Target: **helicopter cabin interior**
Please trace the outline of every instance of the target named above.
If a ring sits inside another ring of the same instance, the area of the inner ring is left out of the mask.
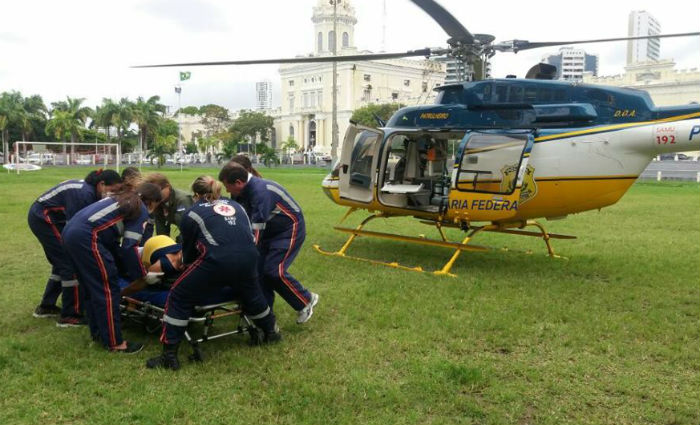
[[[466,131],[402,131],[390,134],[383,143],[383,134],[377,130],[359,129],[344,147],[341,159],[342,168],[340,182],[341,197],[364,202],[373,201],[375,185],[377,199],[381,204],[391,207],[431,212],[443,212],[447,209],[450,190],[509,195],[515,191],[518,178],[522,175],[524,153],[532,137],[530,133],[482,132]],[[454,166],[456,159],[458,167]]]

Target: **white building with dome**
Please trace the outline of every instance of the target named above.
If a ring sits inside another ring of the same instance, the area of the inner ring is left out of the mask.
[[[354,110],[372,103],[400,103],[406,105],[430,103],[434,100],[434,87],[443,84],[445,77],[445,65],[431,60],[390,59],[374,61],[337,62],[337,112],[340,144]],[[279,71],[281,79],[281,108],[275,116],[276,143],[278,147],[291,136],[299,147],[305,150],[311,148],[318,152],[330,152],[332,136],[332,63],[310,63],[282,65]],[[337,55],[372,53],[359,50],[354,46],[354,29],[357,22],[354,9],[348,0],[337,0],[337,38],[333,31],[333,5],[327,0],[319,0],[313,11],[312,21],[314,25],[313,53],[308,56],[331,56],[333,43],[337,42]]]

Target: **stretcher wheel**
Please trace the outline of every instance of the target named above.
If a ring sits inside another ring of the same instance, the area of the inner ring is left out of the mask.
[[[197,362],[202,362],[204,361],[204,357],[201,349],[199,346],[195,346],[194,348],[193,346],[193,353],[188,357],[190,361]]]

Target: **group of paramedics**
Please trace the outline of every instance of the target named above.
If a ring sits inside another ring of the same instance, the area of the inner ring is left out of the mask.
[[[57,317],[57,327],[88,326],[92,339],[114,353],[138,353],[144,345],[122,338],[120,320],[120,301],[122,296],[137,294],[168,279],[161,337],[162,353],[146,362],[148,368],[179,369],[178,348],[196,306],[205,304],[226,290],[231,290],[240,301],[245,315],[255,324],[257,331],[251,333],[251,345],[271,344],[282,340],[272,308],[276,292],[297,312],[297,323],[302,324],[310,319],[320,296],[307,289],[287,271],[305,240],[305,221],[300,206],[281,185],[261,177],[246,156],[238,155],[221,169],[217,180],[209,176],[200,176],[192,184],[190,193],[173,188],[167,178],[158,172],[142,176],[137,168],[129,167],[120,174],[112,170],[91,171],[84,180],[68,180],[57,185],[38,197],[29,210],[28,219],[29,227],[41,244],[52,269],[41,301],[34,311],[34,317]],[[175,241],[170,237],[172,225],[180,231]],[[224,187],[232,198],[220,196]],[[61,307],[56,306],[60,295]]]

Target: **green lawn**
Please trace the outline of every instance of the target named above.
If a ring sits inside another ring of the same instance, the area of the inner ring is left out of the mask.
[[[512,249],[463,254],[453,269],[459,278],[442,278],[319,255],[311,248],[314,242],[328,249],[338,249],[346,236],[331,230],[344,211],[329,201],[320,189],[323,170],[261,170],[265,176],[284,184],[304,208],[308,231],[306,244],[291,270],[307,287],[322,296],[313,318],[304,327],[294,324],[295,314],[283,301],[275,306],[285,341],[273,347],[249,348],[244,337],[215,341],[202,346],[207,360],[201,364],[185,363],[179,372],[145,370],[145,360],[161,351],[156,337],[128,328],[126,337],[147,342],[145,351],[135,356],[113,355],[91,344],[87,330],[56,328],[52,321],[32,317],[50,269],[26,223],[26,210],[40,193],[64,179],[84,176],[88,169],[60,169],[21,174],[0,174],[0,308],[0,424],[132,424],[330,423],[377,424],[698,424],[700,420],[700,188],[694,183],[637,183],[618,205],[545,224],[553,232],[578,235],[577,241],[553,240],[556,251],[569,260],[550,260],[540,239],[483,234],[474,243]],[[434,268],[446,261],[447,251],[378,240],[359,240],[350,253]],[[367,228],[433,236],[434,230],[412,219],[373,224]],[[165,171],[176,187],[185,188],[202,170]]]

